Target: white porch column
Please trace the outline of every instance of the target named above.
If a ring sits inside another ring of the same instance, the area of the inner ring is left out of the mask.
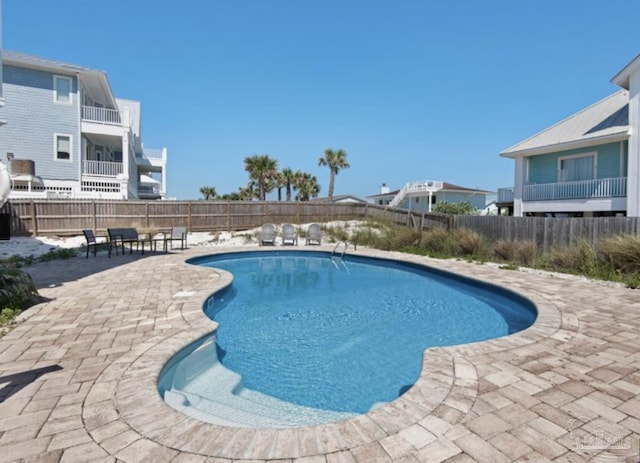
[[[525,166],[525,158],[520,156],[515,158],[515,170],[514,179],[515,179],[513,196],[514,210],[514,216],[519,217],[523,217],[523,206],[522,202],[526,171]]]
[[[123,170],[121,182],[120,181],[123,197],[126,200],[129,196],[129,192],[130,166],[131,162],[130,157],[131,154],[129,148],[129,135],[128,131],[125,131],[122,137],[122,158]]]
[[[627,216],[636,217],[640,217],[640,72],[634,72],[629,78],[629,122],[630,130],[628,157],[627,202]]]

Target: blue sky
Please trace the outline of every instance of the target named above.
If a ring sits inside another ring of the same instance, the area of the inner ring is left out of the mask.
[[[3,47],[107,71],[115,96],[142,101],[142,136],[146,147],[169,149],[168,196],[196,200],[201,186],[214,186],[219,194],[235,191],[249,181],[242,161],[253,154],[268,154],[284,166],[314,174],[321,185],[321,197],[327,193],[330,172],[316,163],[326,148],[345,149],[352,167],[337,174],[335,194],[352,194],[363,197],[377,193],[383,181],[394,190],[409,182],[429,179],[492,190],[513,184],[513,161],[499,157],[498,152],[616,91],[610,79],[640,52],[640,30],[633,23],[640,15],[640,1],[540,0],[533,2],[460,0],[456,2],[355,0],[294,1],[290,0],[185,0],[178,2],[155,0],[66,1],[64,5],[48,0],[3,0]]]

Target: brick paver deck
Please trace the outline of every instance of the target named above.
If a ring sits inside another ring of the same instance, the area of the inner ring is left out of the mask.
[[[212,291],[230,282],[230,274],[185,264],[185,258],[223,250],[198,248],[172,254],[81,258],[39,264],[29,269],[48,301],[28,310],[25,321],[0,340],[0,461],[84,462],[88,461],[250,463],[269,461],[285,463],[398,462],[580,462],[595,456],[604,461],[637,461],[640,430],[640,292],[606,284],[505,270],[492,266],[359,249],[356,254],[389,256],[430,265],[504,286],[531,299],[539,309],[538,321],[526,331],[500,339],[460,346],[431,349],[425,353],[421,378],[406,394],[389,404],[351,420],[314,427],[285,430],[251,430],[206,424],[181,414],[164,404],[156,391],[156,379],[161,367],[174,353],[216,327],[202,312],[202,303]]]

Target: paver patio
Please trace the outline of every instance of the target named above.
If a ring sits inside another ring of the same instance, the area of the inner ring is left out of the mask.
[[[358,248],[357,254],[390,257],[422,263],[503,286],[530,298],[539,308],[538,320],[530,329],[501,339],[467,345],[430,349],[424,354],[422,378],[398,400],[354,419],[315,427],[284,430],[257,430],[225,427],[199,422],[165,405],[156,391],[156,378],[164,363],[181,348],[211,331],[216,326],[202,314],[202,305],[207,296],[230,281],[229,273],[184,264],[187,257],[240,248],[195,248],[187,251],[158,255],[83,258],[39,264],[29,269],[48,301],[28,310],[25,321],[0,340],[0,461],[85,462],[89,461],[246,463],[271,462],[307,463],[372,462],[580,462],[595,456],[603,461],[637,461],[640,430],[640,292],[602,283],[505,270],[493,266],[441,260]]]

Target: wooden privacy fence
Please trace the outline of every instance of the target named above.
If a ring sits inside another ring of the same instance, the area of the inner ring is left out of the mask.
[[[259,227],[265,222],[297,224],[361,218],[368,216],[383,215],[394,221],[395,215],[407,222],[406,213],[389,210],[372,204],[352,203],[290,202],[218,201],[89,201],[49,200],[14,200],[2,207],[2,212],[11,212],[11,233],[17,235],[80,235],[83,229],[93,229],[100,232],[112,227],[133,227],[152,230],[167,230],[174,226],[187,226],[189,231],[236,231]]]
[[[547,251],[555,247],[566,247],[577,243],[582,240],[587,240],[595,246],[604,238],[624,234],[640,234],[640,217],[553,218],[549,217],[521,217],[499,216],[454,216],[452,227],[458,229],[467,229],[472,230],[492,240],[525,241],[535,242],[540,249]]]
[[[11,233],[17,235],[31,234],[38,235],[77,235],[89,228],[102,232],[111,227],[133,227],[161,231],[165,231],[174,226],[187,226],[189,231],[238,231],[258,227],[267,222],[298,224],[339,220],[377,218],[422,229],[441,227],[448,229],[467,229],[475,231],[491,240],[533,241],[544,250],[571,245],[585,238],[596,246],[602,238],[615,235],[640,233],[640,218],[624,217],[569,218],[483,216],[455,216],[412,212],[405,209],[394,209],[369,203],[355,203],[248,201],[119,201],[15,200],[4,205],[0,213],[11,213]]]

